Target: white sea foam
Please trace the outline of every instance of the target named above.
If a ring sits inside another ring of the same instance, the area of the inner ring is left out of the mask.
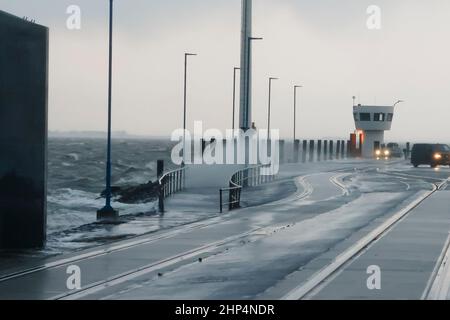
[[[79,154],[75,153],[71,153],[67,155],[67,156],[71,158],[75,161],[79,161],[80,159],[80,158]]]

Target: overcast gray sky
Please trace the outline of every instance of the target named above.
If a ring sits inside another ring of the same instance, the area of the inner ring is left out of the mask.
[[[264,37],[264,41],[254,44],[254,66],[253,115],[258,127],[266,127],[268,76],[281,77],[273,86],[273,127],[280,128],[282,136],[292,136],[292,85],[304,84],[299,113],[298,136],[305,137],[347,136],[354,128],[352,116],[352,95],[358,95],[362,104],[390,105],[400,98],[408,102],[398,107],[393,129],[387,136],[390,140],[419,140],[450,141],[449,119],[450,113],[450,2],[446,0],[315,0],[254,0],[254,35]],[[241,0],[115,0],[114,75],[113,128],[131,133],[150,135],[169,135],[173,130],[182,126],[183,55],[186,50],[200,54],[190,60],[188,120],[191,128],[195,120],[203,120],[206,127],[223,129],[231,127],[232,83],[233,66],[239,66]],[[0,9],[21,16],[27,16],[50,28],[50,61],[49,130],[106,130],[107,54],[108,0],[0,0]],[[82,30],[66,29],[67,7],[72,4],[79,5],[82,11]],[[378,5],[382,11],[382,30],[369,30],[366,26],[368,5]]]

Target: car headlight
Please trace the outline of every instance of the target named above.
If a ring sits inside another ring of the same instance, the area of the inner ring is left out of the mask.
[[[390,151],[389,150],[385,150],[384,153],[385,156],[390,156]]]
[[[435,155],[434,153],[434,158],[435,160],[439,160],[442,159],[442,155],[438,153],[436,153]]]
[[[380,156],[381,154],[381,150],[376,150],[375,152],[376,156]]]

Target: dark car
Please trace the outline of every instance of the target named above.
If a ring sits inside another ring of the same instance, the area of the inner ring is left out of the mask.
[[[450,146],[443,144],[415,144],[412,149],[411,162],[415,168],[421,165],[430,165],[433,169],[439,165],[450,165]]]

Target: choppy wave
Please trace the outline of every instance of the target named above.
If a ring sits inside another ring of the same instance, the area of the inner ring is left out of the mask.
[[[80,157],[79,154],[75,153],[71,153],[67,155],[67,157],[73,159],[75,161],[79,161]]]
[[[145,168],[150,169],[148,170],[156,171],[156,166],[157,166],[156,162],[148,162],[147,164],[146,162]]]
[[[105,180],[105,144],[103,140],[50,139],[49,143],[48,212],[47,219],[49,237],[53,243],[63,243],[69,249],[77,248],[81,245],[75,240],[90,237],[96,237],[92,228],[82,228],[87,225],[93,225],[96,221],[96,211],[104,206],[104,199],[100,198],[100,193],[104,190]],[[133,186],[156,180],[156,162],[160,159],[165,161],[166,167],[170,169],[170,142],[162,141],[133,141],[113,141],[113,168],[112,177],[114,186]],[[114,201],[113,206],[119,210],[122,215],[129,216],[145,214],[155,214],[157,203],[123,204]],[[122,237],[134,232],[127,227],[126,232],[119,232],[113,236]],[[89,237],[84,231],[89,229]],[[96,235],[100,238],[105,235]]]

